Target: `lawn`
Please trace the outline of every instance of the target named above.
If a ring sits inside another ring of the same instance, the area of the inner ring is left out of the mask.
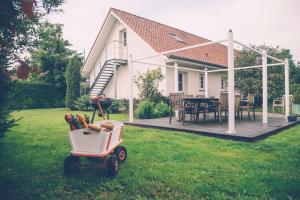
[[[0,199],[300,199],[300,125],[256,143],[249,143],[224,140],[184,133],[126,126],[124,130],[124,144],[128,150],[128,160],[121,168],[119,174],[116,178],[108,178],[104,172],[97,169],[81,169],[80,173],[70,177],[63,176],[63,163],[70,150],[70,145],[68,139],[68,127],[63,118],[65,114],[71,112],[64,109],[37,109],[17,112],[13,114],[15,118],[19,118],[18,124],[4,137],[0,139]],[[127,119],[125,115],[111,115],[112,119],[122,120]]]

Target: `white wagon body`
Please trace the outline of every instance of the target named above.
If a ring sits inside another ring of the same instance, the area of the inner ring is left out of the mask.
[[[74,156],[100,157],[104,157],[111,153],[114,149],[122,143],[122,129],[124,125],[123,123],[118,121],[112,120],[107,120],[95,123],[100,126],[101,123],[106,122],[111,122],[114,126],[113,131],[105,131],[102,129],[99,131],[93,130],[88,128],[80,129],[69,132],[69,136],[72,149],[71,154]]]

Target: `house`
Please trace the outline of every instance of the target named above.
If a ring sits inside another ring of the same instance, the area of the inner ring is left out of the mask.
[[[133,64],[133,76],[151,69],[161,68],[164,79],[159,86],[163,95],[168,96],[170,92],[178,91],[182,91],[187,94],[200,95],[204,95],[205,83],[205,79],[204,70],[222,69],[227,68],[227,47],[220,44],[215,44],[199,47],[165,55],[155,56],[159,53],[171,50],[209,42],[209,40],[181,30],[141,17],[117,9],[111,8],[102,26],[87,58],[82,71],[82,75],[89,78],[90,88],[90,95],[95,96],[100,93],[104,93],[107,96],[119,99],[129,97],[129,69],[128,65],[129,55],[132,55],[132,60],[136,60]],[[208,81],[208,96],[219,97],[220,91],[227,91],[227,72],[217,72],[209,74]],[[138,89],[134,86],[133,93],[134,97],[138,97]],[[148,57],[148,59],[139,60],[137,59]]]

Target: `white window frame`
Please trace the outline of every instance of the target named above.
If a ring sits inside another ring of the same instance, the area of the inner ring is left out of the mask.
[[[182,72],[178,72],[178,90],[179,92],[183,92],[184,90],[184,73]],[[183,76],[182,77],[182,81],[180,82],[179,79],[179,75]],[[181,82],[182,88],[182,90],[180,90],[180,85],[179,87],[180,84]]]
[[[226,90],[227,84],[227,77],[221,77],[220,82],[220,87],[221,91],[226,91],[227,89]]]
[[[200,73],[199,76],[199,90],[204,90],[205,88],[205,75],[202,73]]]
[[[127,33],[126,29],[124,29],[120,31],[120,39],[123,46],[123,47],[127,47],[128,41]]]

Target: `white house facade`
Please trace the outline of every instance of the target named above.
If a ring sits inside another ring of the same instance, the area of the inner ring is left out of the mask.
[[[209,40],[197,36],[172,27],[155,22],[123,11],[111,8],[103,24],[91,50],[82,69],[82,75],[89,79],[90,89],[90,96],[95,96],[102,93],[109,97],[120,99],[129,97],[129,59],[133,60],[133,77],[139,73],[143,73],[149,69],[153,69],[160,68],[164,77],[159,87],[163,95],[167,96],[172,92],[182,91],[187,94],[200,95],[205,95],[205,69],[227,69],[227,47],[220,44],[215,44],[208,46],[187,50],[171,54],[156,56],[159,53],[202,43],[209,42]],[[222,72],[218,73],[211,73],[208,77],[208,96],[219,97],[220,91],[227,91],[227,73]],[[137,99],[139,91],[134,84],[133,95]],[[147,57],[147,59],[138,60]]]

